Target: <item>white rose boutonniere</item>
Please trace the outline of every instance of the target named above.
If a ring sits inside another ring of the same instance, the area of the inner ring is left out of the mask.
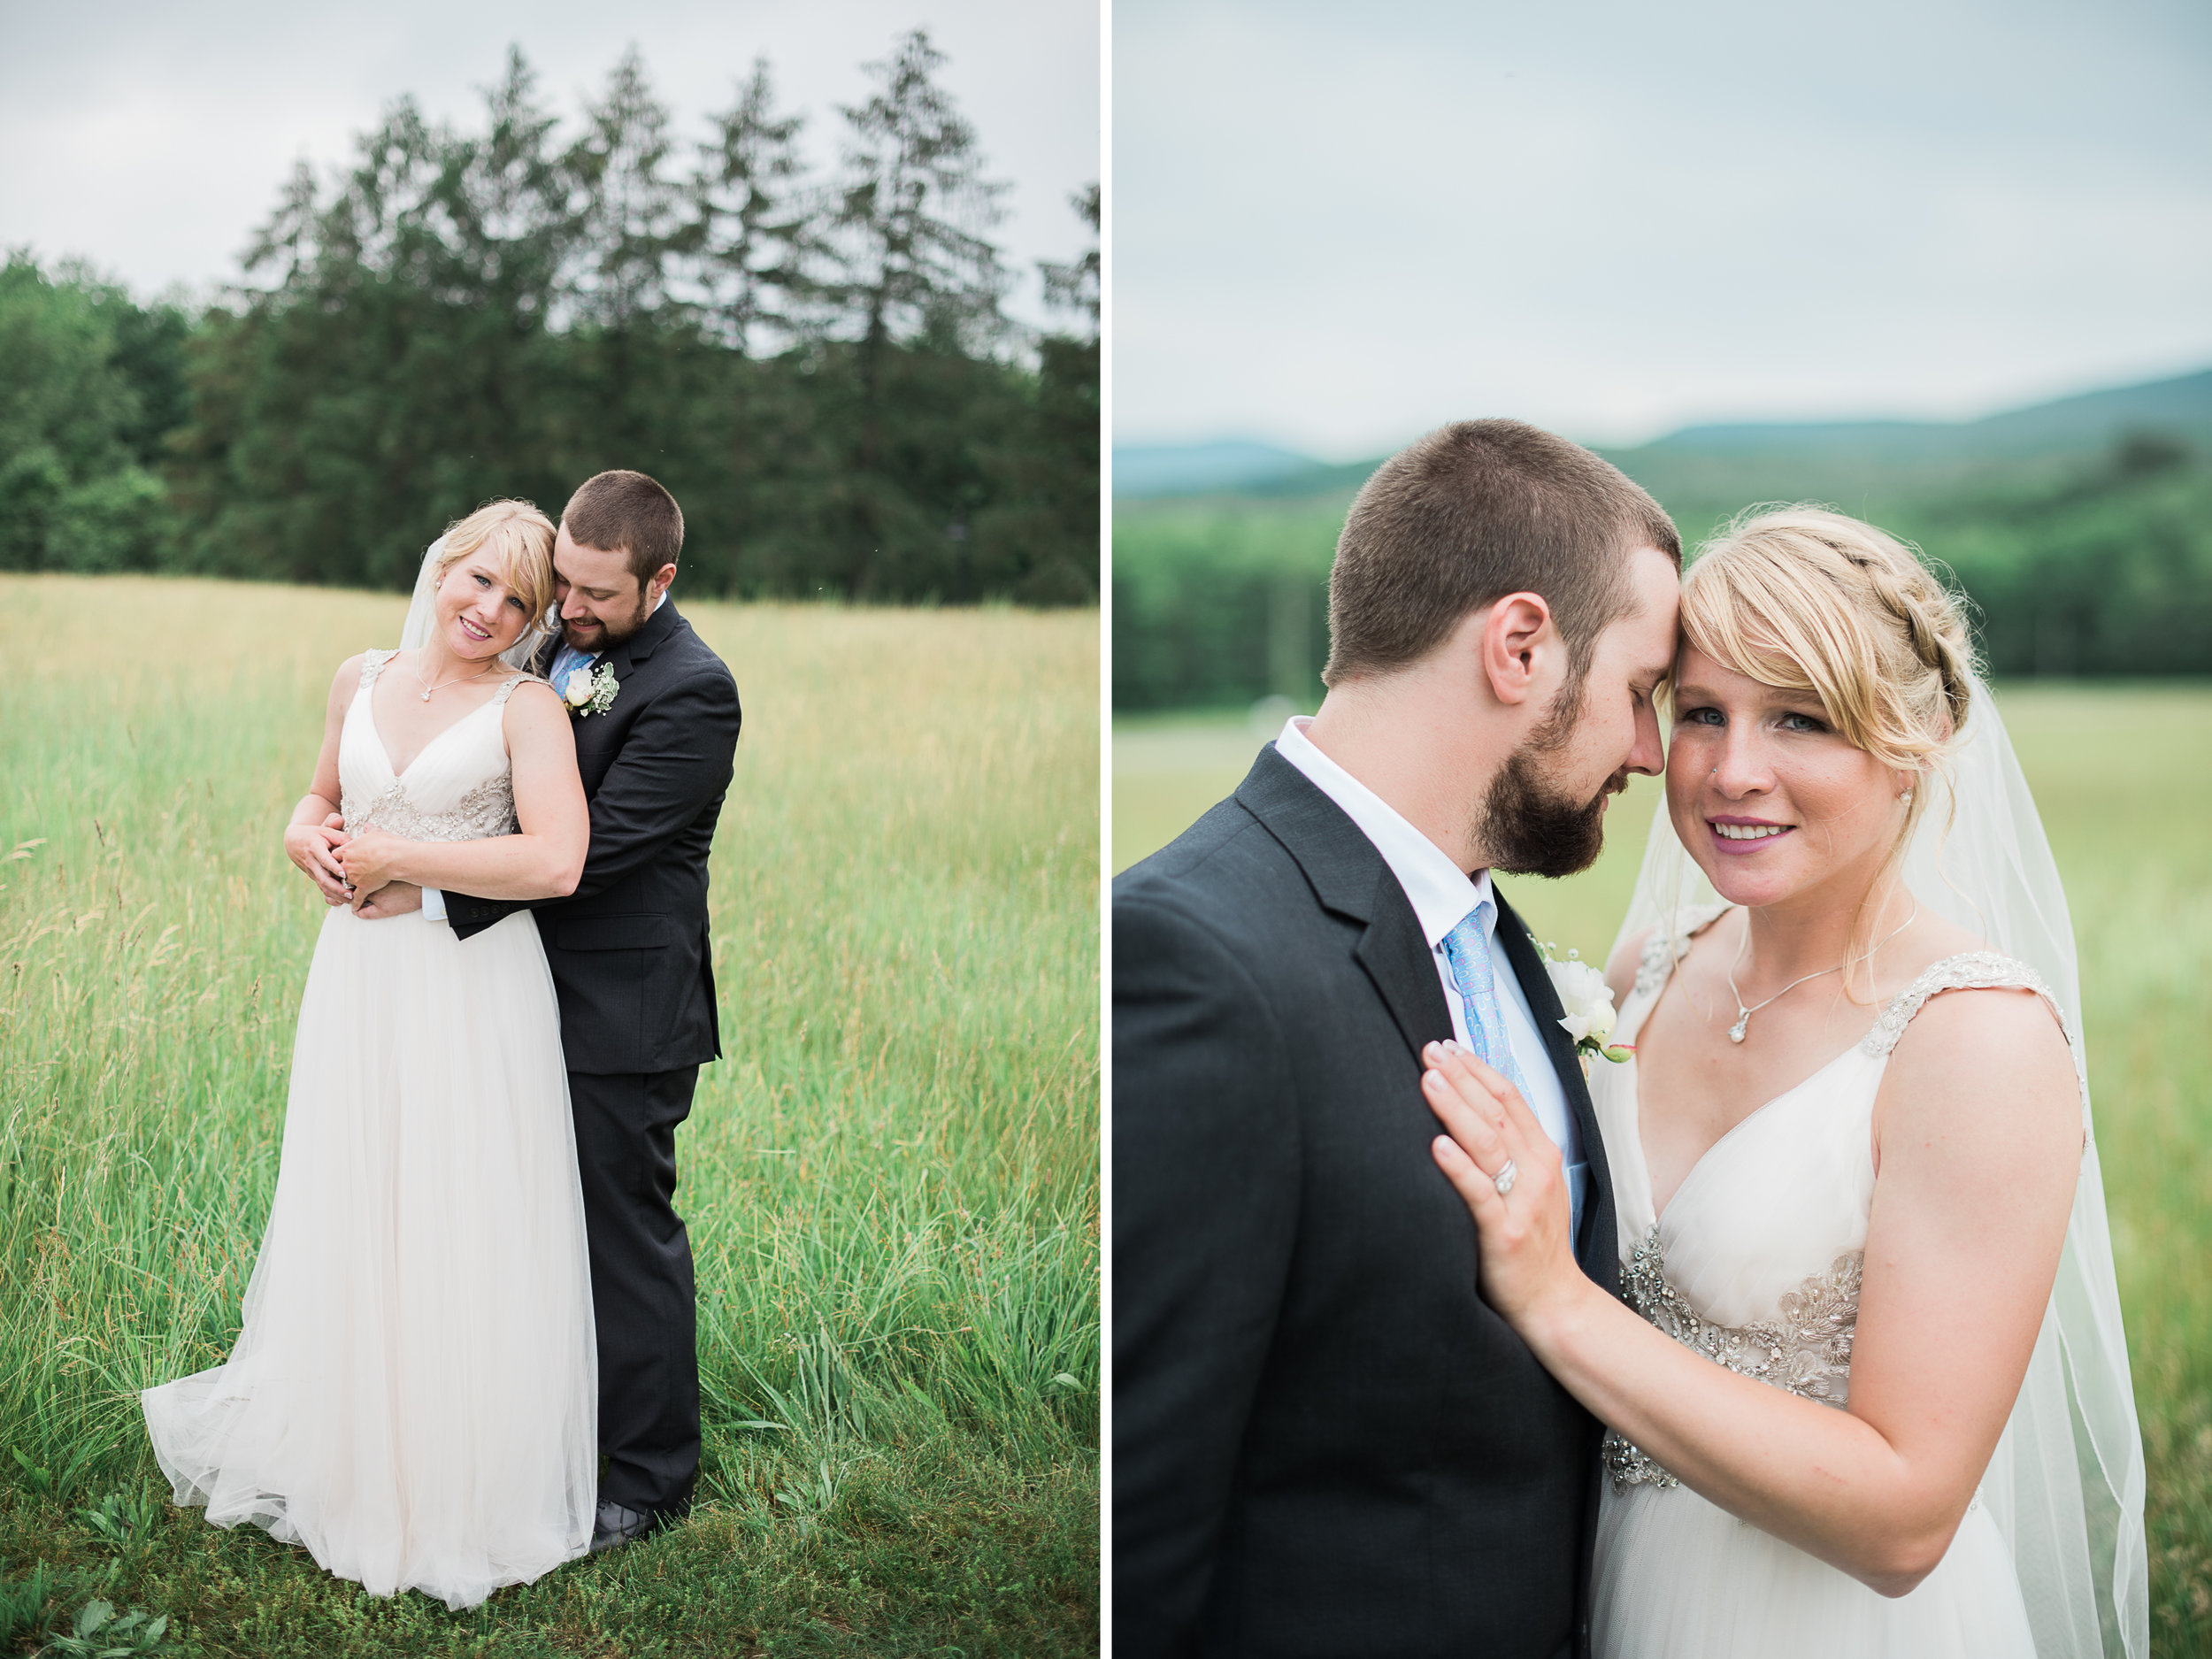
[[[1632,1045],[1609,1045],[1616,1019],[1613,994],[1600,970],[1571,949],[1563,961],[1554,958],[1554,945],[1541,943],[1538,946],[1565,1013],[1558,1023],[1568,1033],[1586,1067],[1589,1057],[1601,1056],[1616,1064],[1626,1061],[1634,1051]]]
[[[581,718],[607,711],[620,689],[610,665],[603,662],[594,670],[577,669],[567,675],[559,691],[564,703]]]

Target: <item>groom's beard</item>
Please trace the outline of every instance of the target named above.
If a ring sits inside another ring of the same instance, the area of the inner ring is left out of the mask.
[[[1478,842],[1488,851],[1492,867],[1509,872],[1560,879],[1588,868],[1601,852],[1607,798],[1625,787],[1626,771],[1617,772],[1594,798],[1586,803],[1561,794],[1545,775],[1540,761],[1565,748],[1582,710],[1582,687],[1579,683],[1563,691],[1551,713],[1501,768],[1486,795],[1479,818]]]
[[[563,622],[563,639],[572,649],[587,653],[602,653],[635,634],[650,615],[650,607],[644,594],[641,593],[636,607],[626,621],[618,626],[614,621],[603,620],[597,627],[580,634],[570,624]]]
[[[1594,864],[1601,850],[1607,798],[1624,784],[1624,774],[1617,774],[1594,798],[1586,803],[1557,795],[1535,764],[1526,746],[1509,757],[1493,781],[1483,805],[1480,835],[1494,867],[1509,873],[1558,878],[1579,872]]]

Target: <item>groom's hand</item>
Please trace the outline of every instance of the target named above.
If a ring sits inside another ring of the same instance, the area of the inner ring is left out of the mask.
[[[357,907],[356,914],[365,919],[379,919],[421,910],[422,892],[420,887],[413,883],[396,881],[383,885],[367,895]]]

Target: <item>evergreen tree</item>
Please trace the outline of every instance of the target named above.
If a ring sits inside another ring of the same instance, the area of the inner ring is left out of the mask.
[[[1079,217],[1090,227],[1093,235],[1092,246],[1081,257],[1068,264],[1039,261],[1048,304],[1056,308],[1088,312],[1093,337],[1097,336],[1102,313],[1102,199],[1100,184],[1095,182],[1069,199]]]
[[[664,171],[671,153],[670,111],[653,95],[634,47],[617,64],[603,96],[586,110],[585,132],[562,158],[577,215],[567,294],[577,318],[618,334],[645,318],[665,314],[672,302],[667,281],[671,252],[682,238],[682,192]]]
[[[807,331],[826,250],[803,184],[804,166],[797,142],[803,118],[775,113],[769,65],[759,58],[732,109],[710,118],[715,136],[700,146],[699,165],[692,183],[693,231],[688,244],[717,337],[749,357],[794,345]]]
[[[988,349],[1003,334],[998,306],[1008,280],[996,248],[982,234],[1003,216],[997,199],[1007,187],[984,178],[973,132],[932,76],[947,60],[929,44],[926,30],[902,36],[892,58],[867,66],[882,85],[863,105],[840,107],[849,130],[832,225],[843,265],[839,286],[848,336],[859,340],[864,381],[871,382],[893,342],[929,336],[975,350]]]
[[[990,350],[1005,333],[999,305],[1008,276],[986,232],[1002,214],[996,200],[1005,187],[984,178],[974,133],[933,77],[946,61],[919,29],[900,39],[892,58],[868,66],[880,85],[864,104],[841,107],[849,130],[829,225],[839,257],[834,329],[853,348],[833,360],[852,375],[852,467],[832,495],[826,527],[835,571],[849,591],[864,597],[884,592],[895,570],[919,576],[929,593],[955,597],[966,590],[968,516],[979,492],[973,429],[947,429],[941,417],[977,357]]]
[[[978,516],[975,534],[983,588],[1037,603],[1083,603],[1098,593],[1100,561],[1099,455],[1100,430],[1100,188],[1095,182],[1070,201],[1094,234],[1087,253],[1066,265],[1039,261],[1048,306],[1077,314],[1087,326],[1074,334],[1049,333],[1040,340],[1031,412],[1010,442],[987,457],[991,503]]]

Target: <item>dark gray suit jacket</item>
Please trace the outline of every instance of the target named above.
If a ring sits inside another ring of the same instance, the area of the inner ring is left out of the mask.
[[[534,909],[557,989],[567,1069],[586,1073],[649,1073],[701,1064],[719,1057],[718,1026],[708,933],[708,858],[718,816],[731,778],[742,714],[730,670],[665,601],[632,637],[603,654],[620,688],[607,711],[571,718],[582,781],[591,810],[590,845],[579,887],[568,898],[524,904],[449,893],[447,914],[463,940],[518,910]],[[533,666],[545,672],[558,648],[557,634]]]
[[[1122,1655],[1495,1655],[1534,1659],[1587,1652],[1586,1602],[1601,1431],[1478,1295],[1475,1226],[1429,1152],[1439,1125],[1420,1094],[1420,1048],[1453,1033],[1444,994],[1410,903],[1379,852],[1342,811],[1270,745],[1233,798],[1113,884],[1114,1629]],[[1499,935],[1548,1043],[1592,1166],[1578,1256],[1594,1279],[1617,1286],[1614,1208],[1603,1148],[1557,999],[1524,926],[1500,897]]]

